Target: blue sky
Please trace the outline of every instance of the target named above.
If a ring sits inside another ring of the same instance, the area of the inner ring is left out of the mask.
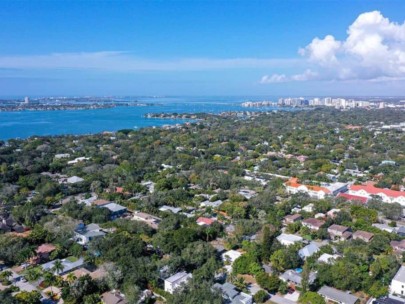
[[[2,0],[0,6],[0,95],[234,95],[405,95],[405,1],[396,0],[384,1],[331,1],[288,0],[272,1],[98,1],[22,1]]]

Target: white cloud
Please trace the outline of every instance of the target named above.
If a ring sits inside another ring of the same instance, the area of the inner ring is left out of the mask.
[[[179,59],[157,60],[137,57],[130,53],[124,52],[84,52],[82,53],[59,53],[40,55],[10,56],[0,56],[0,69],[81,69],[79,70],[91,69],[122,72],[147,71],[179,71],[244,68],[261,68],[265,67],[272,68],[277,67],[294,66],[302,62],[302,59],[267,59],[245,58],[226,58],[222,59],[212,58],[189,58]]]
[[[261,79],[260,83],[264,84],[273,83],[278,83],[285,82],[289,81],[285,74],[275,74],[271,75],[264,75]]]
[[[390,81],[403,80],[405,77],[405,22],[401,24],[393,22],[386,18],[378,11],[362,13],[349,27],[347,31],[347,39],[340,41],[335,39],[332,35],[328,35],[321,39],[317,37],[313,39],[311,43],[304,48],[299,49],[299,54],[306,58],[312,69],[308,70],[301,75],[285,76],[285,81],[327,80],[336,81],[349,81],[353,80],[374,81]]]

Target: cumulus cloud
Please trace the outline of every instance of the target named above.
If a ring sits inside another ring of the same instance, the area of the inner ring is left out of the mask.
[[[331,35],[328,35],[323,38],[316,37],[306,47],[299,49],[299,54],[306,58],[311,69],[300,75],[284,76],[284,81],[328,80],[337,81],[363,80],[368,81],[384,81],[403,80],[405,77],[405,22],[401,24],[391,21],[385,17],[378,10],[361,14],[357,18],[349,27],[347,31],[347,36],[345,40],[340,41]],[[264,76],[271,80],[273,76]]]

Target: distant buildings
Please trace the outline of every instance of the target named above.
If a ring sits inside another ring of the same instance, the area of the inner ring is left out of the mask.
[[[327,196],[336,196],[338,193],[347,191],[347,184],[343,183],[338,183],[324,184],[320,186],[316,185],[307,185],[299,183],[298,178],[291,178],[285,183],[286,191],[290,194],[295,194],[301,192],[308,194],[311,197],[319,199],[323,199]]]

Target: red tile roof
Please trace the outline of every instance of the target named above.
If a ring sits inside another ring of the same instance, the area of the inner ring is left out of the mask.
[[[340,193],[339,192],[338,197],[346,198],[344,199],[354,201],[359,201],[363,203],[364,204],[366,203],[368,199],[366,197],[356,196],[358,195],[353,195],[346,193]]]
[[[214,223],[215,221],[215,219],[208,218],[204,217],[200,217],[197,219],[197,223],[200,224],[210,225]]]
[[[405,197],[405,192],[403,191],[397,191],[395,190],[378,188],[373,185],[369,183],[368,184],[362,185],[352,185],[349,190],[358,191],[363,190],[372,195],[378,195],[379,193],[383,193],[389,197],[394,198],[401,197],[401,196]]]
[[[37,253],[40,254],[46,253],[50,253],[56,249],[56,247],[52,244],[43,244],[39,246],[36,250]]]

